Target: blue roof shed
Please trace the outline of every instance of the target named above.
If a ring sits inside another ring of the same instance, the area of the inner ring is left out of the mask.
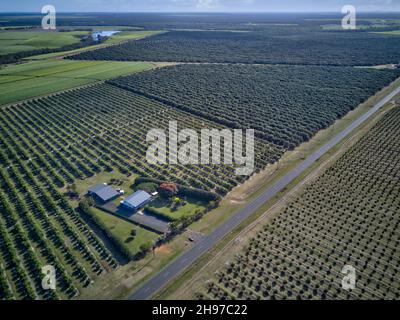
[[[127,197],[123,202],[122,205],[131,209],[136,210],[142,207],[147,204],[150,200],[151,199],[151,195],[144,191],[140,190]]]

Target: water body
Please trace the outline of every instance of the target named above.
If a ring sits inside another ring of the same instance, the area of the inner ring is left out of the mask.
[[[92,34],[92,37],[94,41],[98,41],[100,36],[100,38],[106,37],[109,37],[122,31],[97,31]]]

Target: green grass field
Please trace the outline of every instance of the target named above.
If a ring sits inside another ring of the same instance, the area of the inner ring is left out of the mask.
[[[61,32],[28,31],[2,31],[0,34],[0,55],[10,54],[20,52],[47,48],[51,49],[55,49],[70,45],[76,44],[80,41],[80,37],[89,34],[85,31]]]
[[[157,240],[159,236],[157,234],[137,226],[132,223],[126,221],[107,213],[95,208],[92,208],[93,212],[97,218],[101,220],[106,227],[110,230],[114,237],[119,238],[128,248],[131,254],[133,255],[139,252],[141,245],[152,244]],[[136,234],[133,238],[132,234],[132,230],[135,230]]]
[[[115,34],[106,40],[105,43],[111,43],[113,44],[118,43],[124,41],[131,40],[140,39],[158,34],[162,33],[162,31],[124,31],[119,33]]]
[[[0,105],[6,104],[84,85],[90,84],[95,82],[150,69],[154,66],[148,63],[134,62],[90,61],[74,61],[57,59],[69,54],[106,46],[133,39],[139,39],[160,33],[160,31],[132,31],[128,30],[114,35],[101,44],[70,51],[53,53],[26,58],[32,62],[0,67]],[[90,31],[52,32],[26,31],[0,31],[0,55],[44,48],[58,48],[76,43],[80,41],[79,37],[90,34]],[[105,27],[98,30],[117,29],[118,28]]]
[[[100,173],[95,174],[93,177],[83,180],[77,181],[75,185],[78,193],[82,195],[86,194],[87,190],[91,187],[95,185],[103,183],[107,183],[113,186],[113,187],[122,189],[128,191],[133,183],[137,176],[132,174],[129,178],[125,175],[121,173],[117,170],[112,171],[114,172],[109,172],[105,171]],[[78,203],[75,204],[78,205]]]
[[[153,208],[169,217],[173,220],[178,220],[184,217],[193,216],[198,210],[200,211],[204,210],[206,205],[203,202],[192,199],[186,199],[187,203],[185,206],[181,206],[175,211],[173,210],[171,205],[165,199],[159,198],[149,204],[148,207]]]
[[[59,52],[40,55],[33,56],[25,59],[28,60],[41,60],[61,57],[72,54],[75,54],[89,50],[97,49],[114,44],[118,44],[118,43],[130,40],[137,40],[151,36],[159,34],[165,31],[124,31],[113,35],[104,42],[100,44],[88,47],[81,48],[65,52]],[[102,27],[101,30],[119,30],[118,28]]]
[[[47,61],[36,61],[17,65],[13,65],[0,69],[0,105],[6,104],[71,88],[92,83],[98,81],[145,70],[152,68],[152,64],[139,62],[78,61],[62,60],[51,60]]]
[[[378,32],[373,32],[377,34],[388,35],[400,36],[400,30],[396,30],[392,31]]]

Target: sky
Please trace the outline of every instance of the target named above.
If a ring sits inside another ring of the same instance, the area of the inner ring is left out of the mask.
[[[58,12],[284,12],[295,11],[312,12],[331,11],[336,12],[341,11],[342,6],[350,4],[354,6],[360,11],[400,11],[400,0],[0,0],[0,12],[40,12],[43,5],[53,5]]]

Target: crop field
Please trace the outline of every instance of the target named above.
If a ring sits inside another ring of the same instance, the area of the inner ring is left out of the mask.
[[[0,291],[5,298],[46,298],[71,297],[77,294],[80,287],[89,285],[98,275],[115,267],[117,263],[104,246],[87,226],[76,211],[70,207],[60,189],[80,179],[88,178],[103,171],[119,170],[128,176],[134,173],[155,178],[172,180],[182,184],[215,191],[224,194],[244,179],[234,176],[233,167],[219,167],[211,171],[209,167],[178,165],[174,168],[149,165],[144,158],[146,153],[145,136],[150,127],[167,128],[169,120],[174,120],[183,126],[194,128],[221,128],[221,126],[176,110],[132,93],[107,84],[98,84],[87,88],[75,90],[6,107],[1,112],[0,146],[2,151],[0,161],[0,213],[0,244],[1,266]],[[51,264],[56,266],[60,287],[56,292],[41,290],[41,273],[39,265]],[[257,145],[257,168],[261,169],[281,156],[282,150],[258,140]]]
[[[350,122],[364,120],[371,106],[392,96],[400,77],[399,13],[372,14],[360,12],[357,16],[358,30],[341,31],[342,16],[338,13],[267,14],[198,12],[198,4],[186,1],[197,8],[191,13],[67,13],[57,12],[57,32],[41,30],[41,13],[0,13],[0,300],[61,300],[99,298],[117,299],[174,294],[190,296],[195,299],[400,299],[400,138],[400,105],[385,106],[371,129],[316,174],[317,178],[305,177],[296,194],[291,186],[306,175],[328,152],[302,172],[311,155],[320,154]],[[249,156],[248,141],[230,142],[211,131],[212,142],[219,140],[221,148],[207,147],[214,159],[218,150],[222,163],[233,150],[234,164],[202,164],[202,129],[255,130],[254,171],[246,176],[237,175],[237,157]],[[189,160],[194,135],[197,143],[199,164],[172,163],[152,164],[148,158],[152,128],[165,132],[167,159],[173,151]],[[254,226],[263,208],[269,208],[275,200],[279,201],[267,224],[260,224],[233,253],[219,251],[226,242],[237,240],[236,231],[248,222]],[[181,284],[200,268],[214,257],[225,263],[212,269],[195,287]],[[342,268],[347,265],[356,268],[356,290],[342,290]],[[56,290],[43,289],[43,266],[55,267]],[[178,130],[191,129],[184,142],[179,134],[176,146],[169,130],[172,121],[177,123]],[[109,37],[95,36],[95,31],[116,31]],[[102,203],[102,190],[111,196]],[[225,7],[225,1],[217,2],[215,9]],[[93,0],[85,9],[98,7]]]
[[[259,64],[284,64],[350,66],[377,65],[391,63],[399,63],[398,53],[400,49],[400,42],[394,41],[391,35],[367,33],[324,32],[293,27],[272,27],[261,32],[218,32],[196,31],[173,31],[146,39],[129,42],[107,49],[102,49],[82,53],[71,57],[72,59],[89,60],[145,61],[192,62],[205,62]]]
[[[24,31],[19,31],[18,27],[11,27],[7,29],[0,30],[0,64],[11,64],[19,62],[23,60],[42,60],[61,57],[70,54],[74,54],[88,50],[92,50],[102,48],[106,48],[112,45],[121,43],[131,40],[143,39],[150,36],[163,33],[165,31],[149,30],[135,30],[136,28],[127,29],[123,27],[119,29],[112,28],[109,26],[103,29],[115,31],[120,31],[115,34],[102,39],[98,41],[92,37],[93,32],[100,29],[88,27],[83,27],[79,29],[61,27],[58,32],[44,31],[38,28],[30,27]]]
[[[22,119],[21,110],[12,107],[9,111],[1,110],[1,121],[0,142],[2,151],[0,162],[0,258],[1,263],[0,284],[1,297],[23,299],[44,299],[71,298],[78,294],[80,288],[88,286],[100,274],[116,267],[117,263],[102,243],[87,226],[76,212],[70,207],[58,188],[62,185],[63,181],[55,170],[56,165],[72,170],[78,165],[70,163],[64,163],[67,159],[58,153],[50,140],[47,142],[38,122],[33,124],[34,117]],[[41,266],[49,264],[55,266],[58,286],[56,291],[44,291],[41,284],[42,279]],[[64,151],[68,148],[65,144]]]
[[[25,51],[31,51],[44,48],[55,49],[75,44],[80,42],[80,37],[87,35],[89,32],[82,31],[64,32],[22,31],[0,31],[0,55],[10,54]]]
[[[0,104],[5,104],[55,92],[103,80],[149,69],[154,66],[148,63],[134,62],[77,61],[59,60],[48,60],[46,61],[38,61],[8,66],[0,70]]]
[[[332,124],[335,120],[342,117],[376,92],[390,83],[400,74],[398,70],[373,70],[348,67],[275,66],[207,65],[196,65],[188,64],[164,68],[130,76],[115,79],[108,82],[121,87],[148,96],[175,107],[232,128],[255,129],[259,138],[284,148],[291,149],[308,140],[316,133]]]
[[[111,26],[107,27],[105,26],[103,27],[93,27],[92,30],[121,30],[121,32],[113,35],[109,37],[102,43],[71,50],[64,52],[57,52],[42,54],[31,56],[25,59],[34,60],[42,60],[55,58],[62,57],[66,55],[75,54],[81,53],[89,50],[93,50],[103,48],[109,48],[110,45],[119,43],[131,40],[137,40],[163,33],[164,31],[153,30],[143,31],[124,31],[124,27],[117,26],[113,27]]]
[[[400,221],[400,152],[400,127],[400,110],[398,106],[389,112],[366,134],[317,179],[309,184],[303,192],[287,205],[277,217],[252,239],[244,251],[232,261],[226,264],[197,296],[206,299],[400,299],[400,280],[398,276],[400,269],[400,236],[398,228]],[[356,269],[356,289],[347,291],[342,288],[342,268],[348,264]]]
[[[207,190],[215,190],[223,195],[243,180],[235,175],[232,166],[220,166],[214,172],[204,166],[190,166],[178,165],[172,168],[165,164],[165,168],[149,165],[145,159],[146,149],[146,133],[153,128],[167,128],[170,120],[177,121],[180,128],[224,128],[209,121],[184,113],[130,92],[107,84],[99,84],[87,88],[74,90],[46,98],[42,98],[6,108],[5,116],[15,112],[20,116],[23,129],[38,133],[47,140],[40,141],[48,152],[52,152],[58,160],[48,164],[58,173],[52,178],[60,187],[77,179],[91,176],[96,172],[117,168],[124,173],[133,173],[158,179],[171,180],[177,183]],[[256,144],[257,156],[256,160],[257,170],[278,159],[283,150],[259,140]],[[27,159],[32,157],[28,154]]]

